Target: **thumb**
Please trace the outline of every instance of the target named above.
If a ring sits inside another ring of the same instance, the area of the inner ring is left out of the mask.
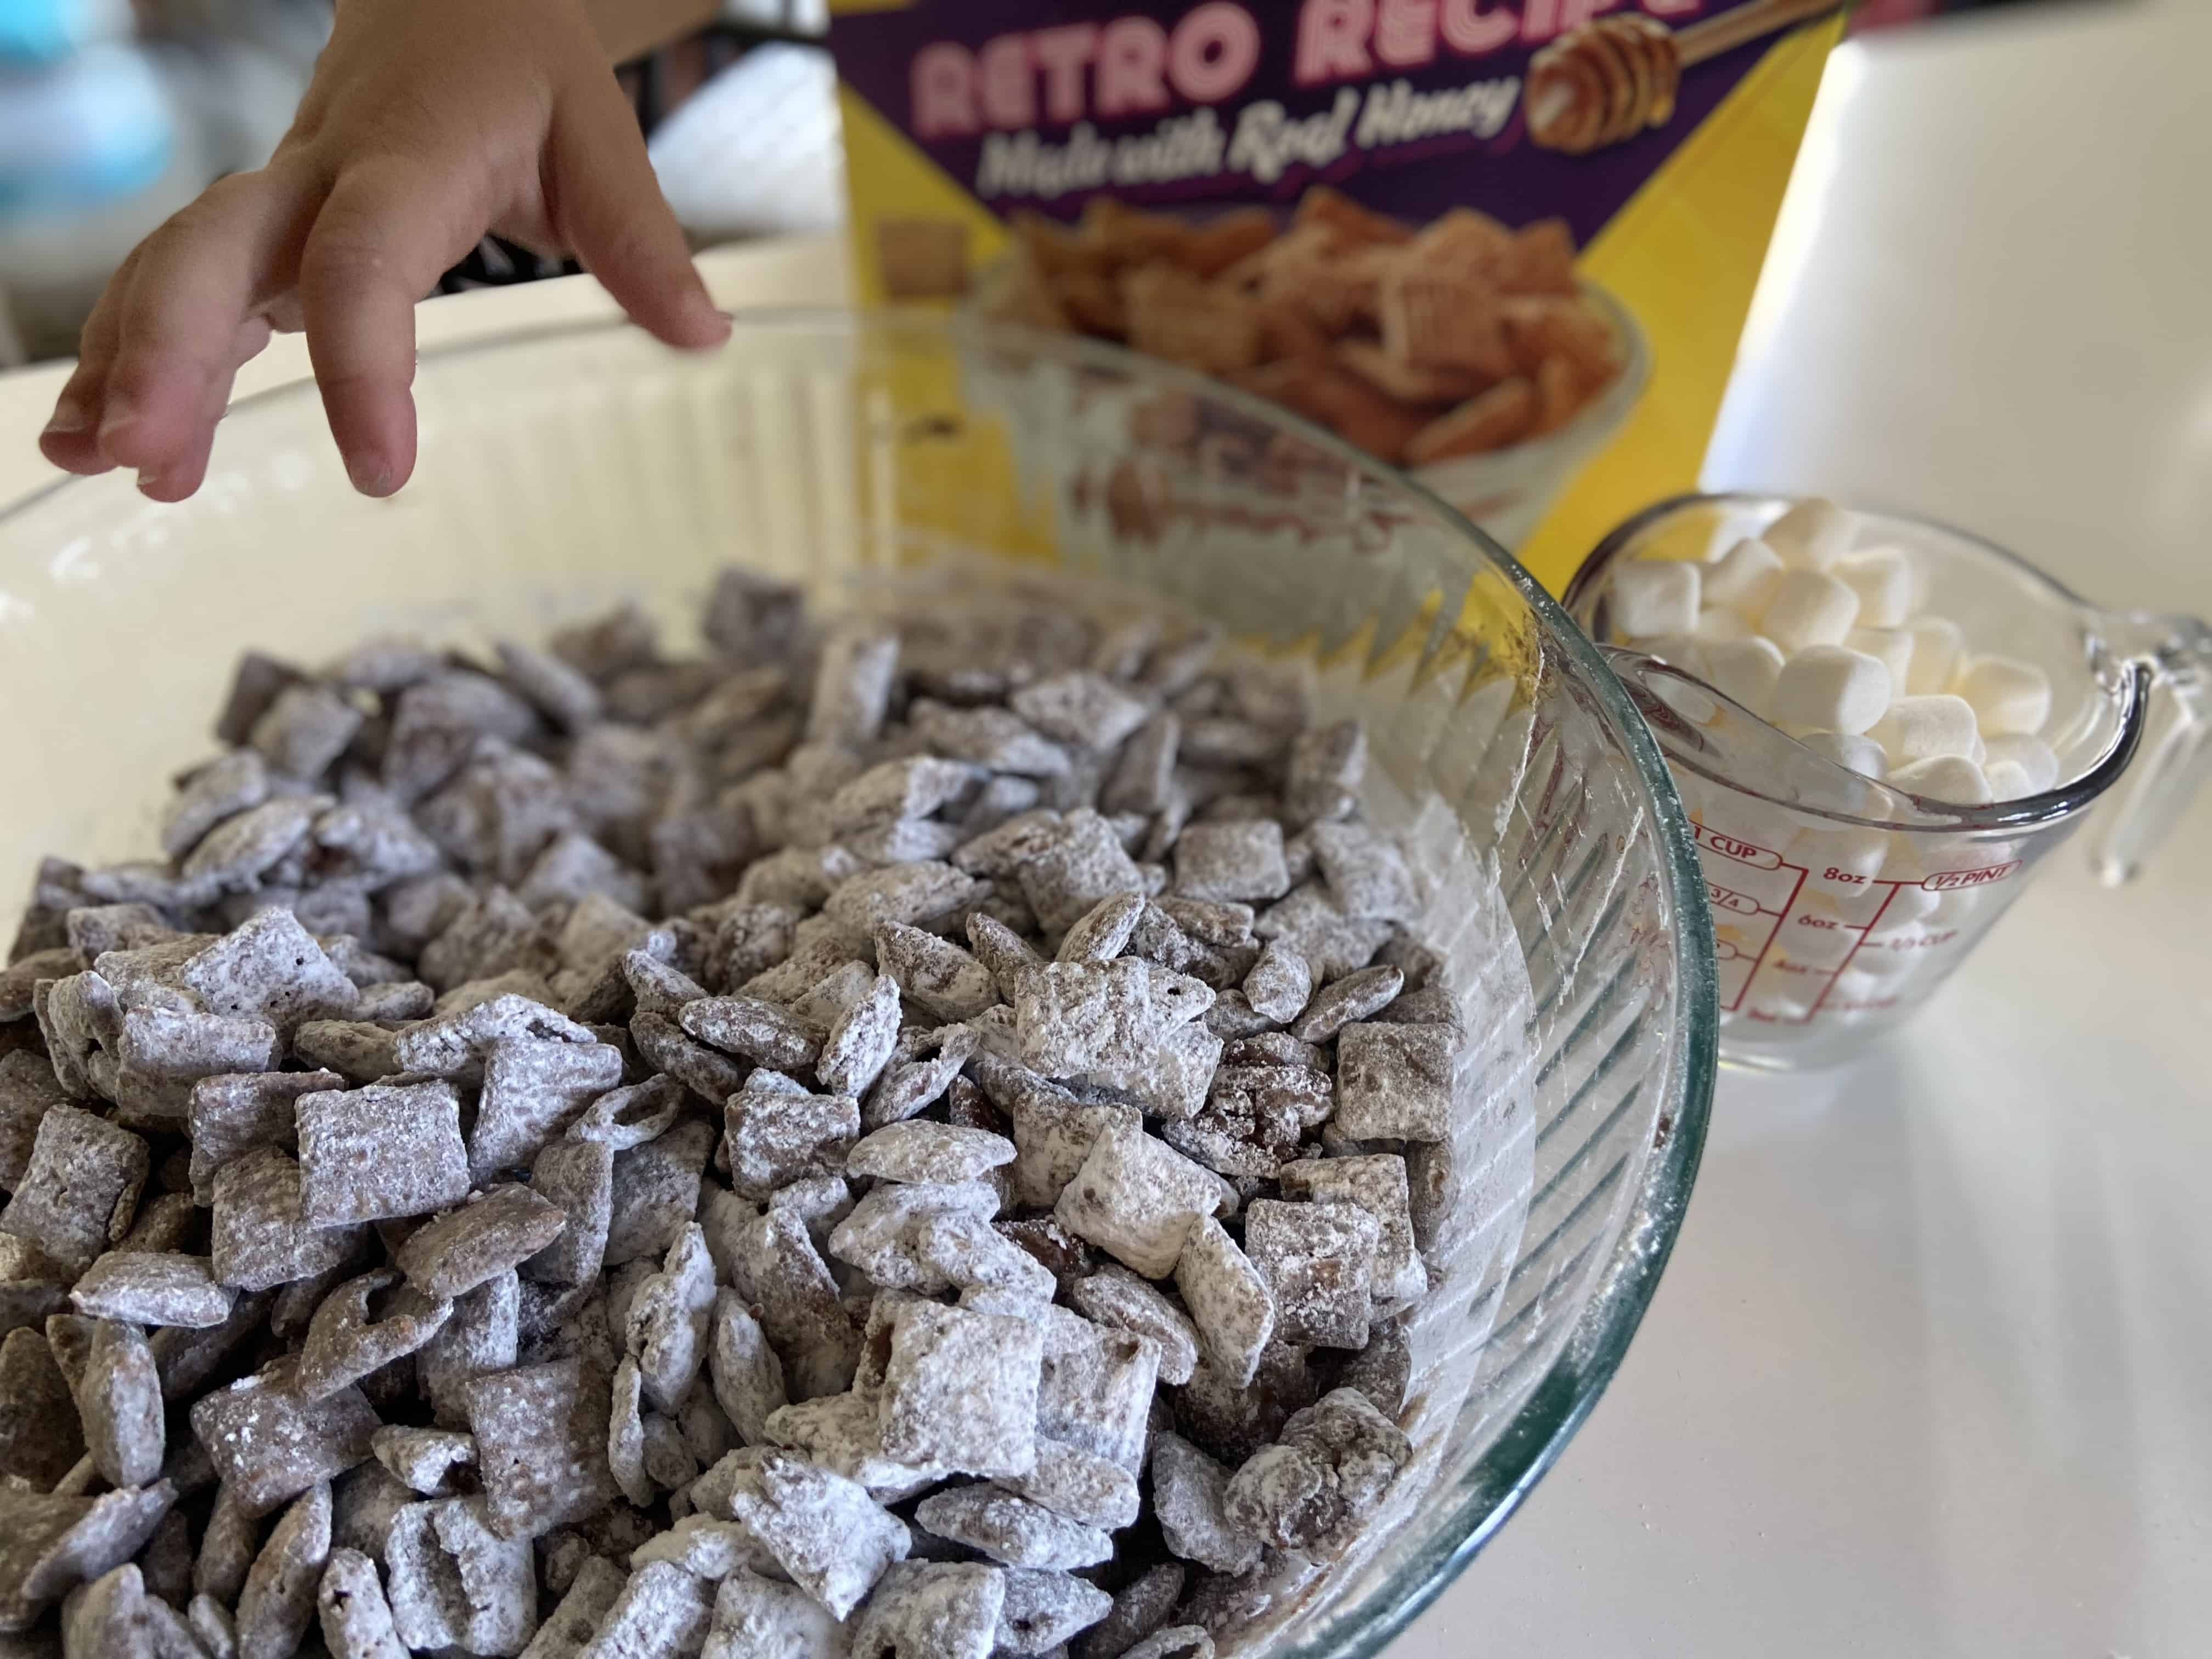
[[[730,321],[715,308],[692,260],[687,243],[653,174],[635,118],[611,76],[572,90],[556,109],[548,145],[549,205],[556,228],[581,263],[640,325],[672,346],[703,349],[721,343],[730,334]]]

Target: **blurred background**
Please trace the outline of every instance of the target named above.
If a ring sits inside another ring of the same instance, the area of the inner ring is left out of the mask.
[[[222,174],[260,167],[284,133],[330,27],[332,0],[0,0],[0,367],[74,354],[80,325],[113,269],[136,242]],[[760,235],[834,230],[843,217],[833,70],[822,46],[829,0],[635,0],[610,48],[646,134],[665,191],[697,247]],[[444,279],[446,290],[532,280],[571,268],[489,240]],[[1855,29],[1884,28],[2029,0],[1866,0],[1855,15]]]

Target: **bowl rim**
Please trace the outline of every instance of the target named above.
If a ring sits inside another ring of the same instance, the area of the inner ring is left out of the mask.
[[[1611,1382],[1649,1306],[1680,1231],[1705,1144],[1718,1057],[1717,970],[1705,885],[1687,817],[1656,740],[1599,650],[1560,604],[1498,543],[1425,485],[1277,404],[1194,371],[1088,337],[961,316],[921,307],[772,307],[729,312],[734,331],[717,350],[741,349],[747,332],[810,330],[853,337],[869,331],[924,333],[957,345],[1006,344],[1201,395],[1282,428],[1358,474],[1370,486],[1408,496],[1468,544],[1472,569],[1486,558],[1541,622],[1565,665],[1616,733],[1650,801],[1676,926],[1671,930],[1683,1035],[1676,1061],[1663,1079],[1657,1141],[1605,1272],[1559,1354],[1532,1387],[1503,1431],[1462,1481],[1462,1496],[1383,1581],[1378,1613],[1326,1651],[1337,1659],[1368,1659],[1425,1610],[1485,1546],[1555,1462]],[[652,337],[623,317],[600,317],[500,331],[438,345],[418,354],[422,368],[586,336]],[[0,510],[0,532],[65,494],[89,489],[108,475],[59,478]],[[225,416],[319,397],[312,376],[254,393],[231,404]],[[1304,1655],[1310,1644],[1290,1634],[1282,1649]]]

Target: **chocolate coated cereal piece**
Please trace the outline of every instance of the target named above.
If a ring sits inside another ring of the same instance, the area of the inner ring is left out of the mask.
[[[186,1117],[191,1085],[205,1076],[271,1070],[279,1061],[283,1045],[275,1027],[258,1018],[234,1018],[145,1005],[124,1010],[119,1036],[112,1049],[115,1065],[111,1091],[118,1105],[118,1121],[126,1127],[157,1131],[179,1129]]]
[[[1152,1452],[1152,1478],[1155,1508],[1167,1546],[1176,1555],[1223,1573],[1242,1574],[1259,1566],[1262,1552],[1261,1538],[1230,1518],[1224,1504],[1231,1471],[1176,1434],[1163,1431],[1156,1437]]]
[[[568,1139],[546,1145],[533,1162],[530,1188],[563,1213],[567,1224],[560,1234],[520,1265],[525,1279],[556,1285],[579,1285],[595,1280],[601,1269],[611,1210],[615,1152],[605,1139]],[[672,1089],[680,1103],[682,1090]]]
[[[1270,1021],[1287,1023],[1297,1018],[1310,999],[1312,986],[1311,972],[1306,957],[1279,939],[1269,943],[1243,981],[1243,989],[1253,1013]]]
[[[675,1565],[696,1577],[714,1583],[738,1572],[752,1569],[776,1570],[773,1556],[740,1523],[695,1513],[684,1516],[631,1553],[630,1564],[635,1571],[656,1561]]]
[[[514,1366],[518,1358],[520,1340],[520,1284],[511,1269],[453,1298],[453,1310],[442,1326],[416,1353],[416,1369],[421,1389],[432,1403],[434,1421],[442,1426],[457,1427],[467,1423],[467,1386],[475,1378]]]
[[[372,1451],[378,1462],[416,1492],[431,1497],[449,1496],[453,1489],[452,1474],[456,1468],[473,1465],[477,1460],[476,1443],[471,1435],[438,1429],[388,1425],[377,1430],[372,1438]]]
[[[847,1009],[832,1025],[823,1044],[816,1069],[823,1085],[835,1092],[856,1097],[866,1091],[889,1060],[898,1038],[900,1003],[897,984],[890,975],[878,974],[866,996]]]
[[[732,1518],[745,1524],[769,1549],[787,1575],[842,1621],[848,1615],[893,1563],[905,1559],[910,1546],[906,1525],[878,1506],[854,1481],[784,1454],[772,1452],[760,1460],[757,1469],[758,1491],[737,1490],[729,1500]]]
[[[657,1075],[641,1083],[612,1089],[594,1100],[584,1114],[569,1125],[567,1133],[570,1140],[594,1140],[605,1145],[612,1154],[656,1139],[675,1122],[689,1096],[679,1080],[663,1075]]]
[[[374,1561],[356,1549],[331,1549],[315,1591],[315,1607],[324,1641],[334,1659],[405,1659],[408,1650],[398,1638]]]
[[[1005,1595],[1005,1576],[997,1569],[976,1565],[915,1561],[902,1563],[889,1570],[854,1625],[850,1644],[854,1659],[988,1659],[996,1637]]]
[[[832,1231],[829,1241],[830,1254],[859,1268],[880,1287],[932,1291],[945,1289],[946,1280],[922,1265],[917,1250],[921,1228],[930,1217],[952,1210],[987,1218],[998,1208],[997,1191],[981,1181],[955,1184],[885,1182],[867,1193]]]
[[[334,1072],[264,1073],[205,1078],[193,1085],[186,1117],[191,1144],[190,1175],[194,1200],[205,1206],[213,1202],[215,1176],[225,1163],[258,1146],[269,1146],[296,1151],[296,1101],[304,1095],[343,1090],[345,1080]]]
[[[1199,1333],[1192,1319],[1152,1285],[1124,1267],[1109,1263],[1095,1273],[1074,1282],[1068,1297],[1077,1310],[1098,1323],[1146,1336],[1160,1346],[1158,1380],[1164,1384],[1179,1385],[1188,1381],[1197,1358]],[[1187,1241],[1183,1257],[1188,1256],[1193,1246]]]
[[[846,1165],[848,1174],[872,1176],[895,1182],[953,1183],[972,1180],[1015,1159],[1014,1143],[996,1134],[922,1121],[909,1121],[886,1125],[862,1139],[849,1152]]]
[[[1370,1269],[1370,1284],[1378,1304],[1395,1306],[1425,1294],[1429,1280],[1414,1242],[1405,1158],[1393,1153],[1353,1157],[1303,1159],[1281,1165],[1277,1175],[1285,1197],[1353,1204],[1370,1213],[1378,1224],[1378,1239]]]
[[[460,1133],[459,1092],[443,1079],[411,1085],[373,1085],[351,1091],[303,1095],[295,1105],[299,1134],[301,1218],[307,1226],[319,1228],[386,1218],[428,1214],[459,1203],[469,1192],[468,1160]]]
[[[711,1124],[687,1120],[652,1141],[616,1154],[611,1178],[611,1205],[605,1254],[605,1264],[611,1268],[641,1257],[663,1255],[682,1226],[698,1209],[701,1177],[716,1134]]]
[[[369,1084],[403,1071],[397,1056],[397,1033],[388,1027],[369,1021],[318,1021],[304,1023],[294,1035],[292,1045],[294,1055],[303,1062],[339,1073],[346,1081],[357,1085]]]
[[[1194,824],[1186,827],[1175,846],[1176,892],[1181,897],[1214,902],[1242,902],[1276,900],[1290,890],[1283,858],[1281,826],[1270,818]]]
[[[213,1280],[209,1258],[179,1254],[118,1250],[102,1255],[80,1277],[70,1297],[78,1312],[99,1318],[147,1325],[206,1328],[220,1325],[229,1315],[234,1295]]]
[[[1127,946],[1148,902],[1143,896],[1133,892],[1109,896],[1078,920],[1066,932],[1055,958],[1060,962],[1099,964],[1112,960]]]
[[[380,1320],[374,1316],[373,1299],[400,1285],[399,1273],[383,1267],[338,1285],[325,1297],[309,1323],[299,1358],[295,1386],[306,1399],[320,1400],[427,1345],[453,1314],[452,1303],[404,1291],[390,1297]]]
[[[1324,987],[1291,1027],[1291,1034],[1298,1039],[1316,1043],[1325,1042],[1338,1034],[1346,1024],[1370,1017],[1397,997],[1404,981],[1401,971],[1395,967],[1376,965],[1347,975]]]
[[[1044,1342],[1036,1431],[1115,1462],[1134,1473],[1142,1464],[1160,1352],[1152,1340],[1129,1332],[1103,1328],[1064,1310],[1049,1307],[1037,1323]]]
[[[314,1615],[316,1591],[331,1550],[331,1498],[327,1484],[318,1484],[295,1501],[276,1524],[246,1577],[236,1608],[234,1628],[238,1659],[290,1659]]]
[[[1034,1466],[1042,1334],[1029,1322],[917,1303],[900,1308],[895,1319],[879,1408],[884,1450],[902,1462],[937,1465],[981,1475],[1022,1474]]]
[[[975,1026],[957,1025],[915,1035],[911,1048],[916,1054],[934,1044],[938,1052],[933,1056],[901,1062],[900,1056],[910,1049],[908,1036],[903,1034],[862,1106],[862,1126],[872,1130],[904,1121],[929,1108],[959,1079],[960,1071],[981,1047],[981,1034]]]
[[[82,1272],[112,1243],[127,1233],[149,1164],[146,1141],[73,1106],[54,1104],[41,1115],[33,1139],[32,1153],[5,1208],[0,1210],[0,1230],[22,1238],[75,1273]]]
[[[803,1216],[773,1207],[740,1231],[731,1274],[735,1287],[748,1300],[781,1363],[791,1395],[798,1400],[840,1392],[850,1383],[857,1355],[857,1340],[839,1298],[837,1283],[811,1241]]]
[[[1070,1520],[1030,1501],[990,1485],[980,1483],[939,1492],[923,1501],[915,1510],[917,1522],[930,1532],[979,1550],[994,1559],[1012,1566],[1070,1569],[1096,1565],[1112,1557],[1112,1540],[1105,1532]]]
[[[878,964],[897,984],[902,998],[940,1021],[969,1019],[1000,1000],[993,973],[979,959],[947,940],[903,922],[888,921],[875,929],[874,939]]]
[[[1401,1139],[1438,1142],[1449,1137],[1455,1038],[1448,1026],[1366,1023],[1346,1025],[1338,1036],[1336,1106],[1332,1122],[1341,1133],[1356,1139]]]
[[[702,1098],[711,1101],[724,1100],[743,1085],[746,1067],[716,1049],[686,1036],[677,1022],[662,1014],[640,1013],[633,1018],[629,1029],[641,1056],[655,1069],[678,1078]]]
[[[74,1495],[40,1495],[0,1486],[0,1632],[27,1629],[40,1611],[76,1584],[95,1580],[135,1557],[168,1510],[175,1496],[166,1481],[144,1489],[109,1492],[94,1499]]]
[[[961,1290],[985,1286],[1047,1302],[1057,1288],[1053,1274],[1031,1255],[976,1216],[951,1211],[923,1218],[915,1236],[915,1256],[921,1265]]]
[[[1094,811],[1085,808],[1069,813],[1061,823],[1060,835],[1036,855],[1022,862],[1016,872],[1025,897],[1046,932],[1061,934],[1103,899],[1121,893],[1146,893],[1144,879],[1108,822]]]
[[[679,1024],[690,1036],[717,1048],[774,1067],[791,1071],[813,1063],[820,1048],[816,1037],[776,1006],[749,996],[707,997],[683,1004],[678,1015]]]
[[[218,1284],[247,1291],[270,1289],[342,1267],[358,1249],[366,1230],[357,1224],[318,1229],[307,1224],[301,1212],[300,1167],[278,1147],[263,1145],[226,1164],[213,1178],[211,1233],[212,1269]]]
[[[468,1165],[479,1181],[506,1170],[526,1167],[544,1146],[581,1116],[593,1102],[622,1082],[622,1053],[611,1044],[517,1036],[495,1041],[486,1055],[478,1113],[468,1141]]]
[[[1200,1023],[1193,1021],[1152,1043],[1137,1063],[1098,1066],[1085,1074],[1088,1081],[1117,1091],[1139,1102],[1149,1115],[1167,1123],[1189,1118],[1201,1110],[1224,1047],[1223,1040]]]
[[[1276,1325],[1275,1304],[1265,1277],[1214,1218],[1208,1215],[1193,1228],[1176,1265],[1176,1277],[1207,1360],[1233,1385],[1242,1387],[1250,1382]],[[1182,1380],[1190,1379],[1188,1367]]]
[[[1322,877],[1336,905],[1346,915],[1409,923],[1419,918],[1420,907],[1418,886],[1402,854],[1393,842],[1369,825],[1347,823],[1316,823],[1310,832]]]
[[[179,984],[198,995],[209,1011],[223,1017],[264,1019],[288,1036],[306,1020],[348,1018],[357,1001],[357,989],[289,910],[271,908],[257,914],[231,933],[191,957],[177,971]]]
[[[525,1652],[525,1659],[577,1659],[589,1648],[628,1582],[628,1575],[611,1561],[595,1553],[584,1556],[572,1581],[558,1588],[562,1600],[541,1625]]]
[[[1038,1437],[1036,1465],[1026,1475],[1001,1478],[997,1484],[1071,1520],[1111,1531],[1133,1524],[1141,1512],[1139,1490],[1135,1474],[1115,1462],[1049,1437]]]
[[[163,854],[173,860],[184,858],[213,827],[234,815],[260,805],[267,797],[270,784],[262,755],[253,749],[234,749],[198,769],[171,798],[164,810],[159,842]]]
[[[696,1380],[706,1360],[709,1312],[715,1300],[715,1282],[702,1231],[696,1224],[687,1224],[668,1251],[662,1272],[646,1279],[631,1300],[623,1322],[626,1347],[637,1359],[646,1395],[663,1413],[673,1411]]]
[[[1220,1192],[1212,1176],[1159,1140],[1126,1127],[1100,1135],[1054,1206],[1054,1217],[1071,1231],[1100,1247],[1147,1279],[1162,1279],[1172,1272],[1192,1225],[1217,1208]]]
[[[1077,1641],[1074,1650],[1081,1659],[1120,1659],[1130,1648],[1161,1627],[1181,1600],[1188,1570],[1179,1562],[1167,1561],[1148,1569],[1115,1595],[1113,1607],[1107,1615]]]
[[[1332,1559],[1349,1542],[1349,1528],[1380,1503],[1391,1481],[1412,1458],[1411,1442],[1358,1391],[1340,1388],[1288,1419],[1279,1443],[1261,1449],[1234,1474],[1225,1491],[1225,1508],[1231,1521],[1281,1548],[1302,1550]]]
[[[356,1388],[346,1388],[321,1401],[307,1401],[295,1386],[295,1362],[286,1359],[203,1397],[190,1411],[192,1431],[207,1451],[240,1512],[249,1518],[264,1515],[320,1481],[329,1480],[368,1458],[378,1419]]]
[[[41,1492],[52,1489],[82,1454],[84,1446],[75,1401],[68,1379],[56,1362],[46,1336],[38,1329],[18,1328],[0,1340],[0,1477],[17,1477]]]
[[[84,1351],[84,1366],[76,1380],[77,1417],[84,1426],[84,1446],[100,1477],[113,1486],[146,1486],[161,1473],[161,1455],[166,1448],[166,1429],[161,1413],[161,1382],[143,1332],[137,1327],[95,1317]],[[46,1321],[46,1340],[53,1346],[63,1316],[58,1314]],[[69,1375],[69,1363],[62,1359],[62,1371]]]
[[[1352,1203],[1294,1203],[1262,1200],[1248,1206],[1245,1228],[1245,1252],[1267,1287],[1275,1304],[1277,1333],[1285,1340],[1355,1350],[1366,1345],[1372,1304],[1370,1276],[1381,1229],[1374,1216]]]
[[[1355,917],[1341,910],[1320,884],[1310,883],[1297,888],[1255,920],[1255,934],[1263,939],[1279,939],[1305,956],[1318,983],[1364,968],[1395,930],[1395,924],[1386,920]]]
[[[566,1224],[562,1211],[525,1187],[508,1185],[496,1188],[457,1208],[447,1211],[416,1231],[393,1255],[393,1261],[415,1288],[436,1301],[460,1296],[499,1273],[508,1272],[551,1242]]]
[[[721,1581],[713,1611],[711,1629],[700,1659],[842,1659],[847,1650],[847,1633],[828,1612],[799,1589],[740,1567]]]
[[[218,823],[198,841],[180,867],[183,878],[222,891],[249,891],[258,884],[264,876],[305,841],[313,821],[331,804],[327,797],[282,797],[240,812]]]
[[[729,1097],[724,1121],[732,1184],[741,1195],[762,1200],[801,1176],[840,1165],[862,1127],[860,1104],[848,1094],[817,1095],[801,1089],[789,1090],[762,1083],[762,1074],[757,1072],[744,1087]]]
[[[1203,1626],[1186,1625],[1165,1627],[1126,1650],[1121,1659],[1214,1659],[1215,1647],[1212,1634]]]
[[[614,1495],[614,1483],[605,1459],[611,1395],[606,1374],[580,1358],[574,1357],[477,1377],[466,1385],[467,1424],[476,1440],[489,1525],[502,1536],[524,1539],[599,1512]]]
[[[505,1540],[487,1527],[483,1498],[455,1498],[407,1504],[393,1517],[387,1547],[389,1601],[397,1633],[410,1648],[419,1650],[455,1645],[470,1653],[512,1656],[520,1654],[538,1626],[534,1564],[527,1540]]]
[[[747,1444],[758,1444],[763,1437],[769,1417],[788,1402],[781,1364],[760,1323],[737,1293],[726,1288],[718,1291],[711,1306],[708,1356],[710,1377],[715,1400]]]

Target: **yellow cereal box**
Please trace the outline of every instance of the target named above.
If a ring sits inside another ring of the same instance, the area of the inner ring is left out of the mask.
[[[832,0],[860,295],[868,302],[929,302],[1125,343],[1273,398],[1412,474],[1473,517],[1556,588],[1602,532],[1642,503],[1693,484],[1824,57],[1842,26],[1834,0],[1358,0],[1104,5],[1078,0]]]

